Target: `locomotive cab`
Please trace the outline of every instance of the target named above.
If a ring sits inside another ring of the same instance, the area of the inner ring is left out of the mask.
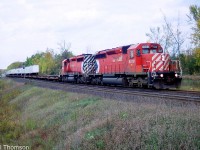
[[[175,87],[179,87],[181,82],[182,77],[181,76],[181,69],[180,64],[178,60],[172,60],[170,59],[170,55],[168,53],[164,53],[162,48],[159,44],[153,43],[142,43],[140,44],[131,46],[128,51],[129,57],[129,61],[128,70],[134,74],[134,78],[129,77],[129,83],[131,83],[131,86],[135,84],[136,85],[140,87],[144,86],[142,85],[146,85],[149,87],[153,87],[157,89],[161,89]]]
[[[164,60],[162,55],[163,51],[162,47],[159,46],[161,45],[156,44],[146,45],[146,44],[141,46],[142,54],[142,61],[143,71],[146,72],[152,72],[152,70],[157,70],[157,71],[162,69],[163,70],[167,71],[168,57],[167,60]],[[166,56],[169,57],[169,55]],[[165,65],[166,67],[163,66]]]
[[[64,59],[62,62],[62,64],[61,75],[64,75],[65,73],[70,71],[70,60],[68,59]]]
[[[170,59],[170,55],[167,53],[163,53],[163,50],[161,46],[157,44],[152,44],[150,47],[146,46],[142,46],[142,55],[143,65],[144,67],[145,63],[148,68],[149,69],[143,70],[148,72],[148,85],[152,86],[157,89],[162,89],[174,87],[178,88],[180,85],[182,77],[181,76],[181,69],[180,64],[178,60],[172,60]]]
[[[161,47],[157,44],[152,45],[152,43],[141,43],[143,44],[133,45],[131,46],[128,51],[129,62],[128,69],[129,71],[135,73],[133,72],[142,73],[147,73],[151,71],[152,67],[152,56],[153,58],[154,54],[159,53],[161,54],[163,51]]]

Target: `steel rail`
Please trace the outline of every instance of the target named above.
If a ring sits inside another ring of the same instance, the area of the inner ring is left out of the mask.
[[[180,91],[178,92],[179,94],[176,93],[176,91],[169,91],[165,92],[157,90],[144,90],[140,89],[140,90],[129,89],[116,87],[100,86],[91,85],[79,84],[72,84],[66,83],[68,84],[56,82],[51,82],[43,80],[32,80],[28,79],[27,83],[28,82],[31,84],[47,88],[63,90],[77,92],[83,91],[81,92],[84,93],[88,91],[92,91],[96,93],[103,93],[110,94],[114,93],[133,96],[139,96],[157,98],[172,100],[175,100],[191,102],[195,102],[199,103],[200,101],[200,97],[199,92],[192,92],[193,95],[189,95],[181,93],[181,95],[180,96]],[[22,79],[23,80],[27,80],[27,79]]]

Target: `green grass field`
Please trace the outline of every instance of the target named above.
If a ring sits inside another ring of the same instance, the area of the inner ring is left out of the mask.
[[[183,76],[182,82],[181,86],[182,85],[180,89],[183,90],[196,91],[200,91],[200,76]]]
[[[31,149],[61,149],[84,150],[104,149],[108,150],[113,149],[150,149],[200,149],[200,106],[193,105],[189,106],[177,106],[162,103],[156,104],[137,103],[109,100],[83,94],[71,93],[41,88],[25,84],[17,83],[10,80],[0,80],[0,144],[17,145],[27,145],[31,147]]]

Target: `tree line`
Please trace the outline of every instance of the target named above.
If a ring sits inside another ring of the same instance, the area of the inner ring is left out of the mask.
[[[190,20],[189,21],[192,25],[193,34],[192,32],[191,37],[191,41],[194,46],[191,50],[185,53],[180,54],[180,59],[182,66],[183,72],[186,74],[200,74],[200,7],[193,5],[194,6],[190,6],[190,16],[188,16]]]
[[[63,60],[69,58],[73,56],[73,54],[70,50],[69,52],[70,46],[70,44],[69,43],[66,47],[65,41],[62,45],[62,43],[59,44],[60,48],[60,53],[58,54],[53,52],[55,51],[52,49],[47,48],[45,52],[38,52],[30,57],[27,57],[26,61],[24,62],[15,62],[11,64],[7,67],[7,71],[8,70],[16,68],[20,68],[33,65],[39,65],[40,73],[43,74],[51,75],[58,74],[60,71],[62,63]]]
[[[150,33],[146,33],[146,36],[150,38],[148,39],[153,42],[161,44],[164,49],[164,51],[170,53],[173,59],[179,59],[181,63],[183,74],[188,74],[192,75],[196,74],[200,74],[200,8],[196,5],[192,5],[189,7],[190,13],[191,14],[187,15],[189,20],[188,23],[191,27],[193,32],[190,36],[191,45],[189,48],[183,47],[183,43],[184,43],[187,37],[187,36],[182,33],[184,32],[181,32],[180,25],[179,17],[178,17],[176,26],[173,26],[167,19],[165,15],[163,15],[164,21],[163,25],[160,27],[156,27],[150,28]],[[181,51],[184,49],[186,51]]]

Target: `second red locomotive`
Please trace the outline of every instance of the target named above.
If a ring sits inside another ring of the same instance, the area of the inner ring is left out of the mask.
[[[140,43],[138,44],[134,44],[100,51],[93,55],[91,54],[84,54],[67,59],[63,60],[62,65],[62,69],[60,77],[62,81],[80,83],[104,84],[113,85],[133,86],[142,87],[153,87],[159,89],[169,88],[174,87],[179,87],[182,79],[181,72],[180,62],[177,60],[171,60],[169,53],[164,53],[162,48],[159,44],[153,43]]]

